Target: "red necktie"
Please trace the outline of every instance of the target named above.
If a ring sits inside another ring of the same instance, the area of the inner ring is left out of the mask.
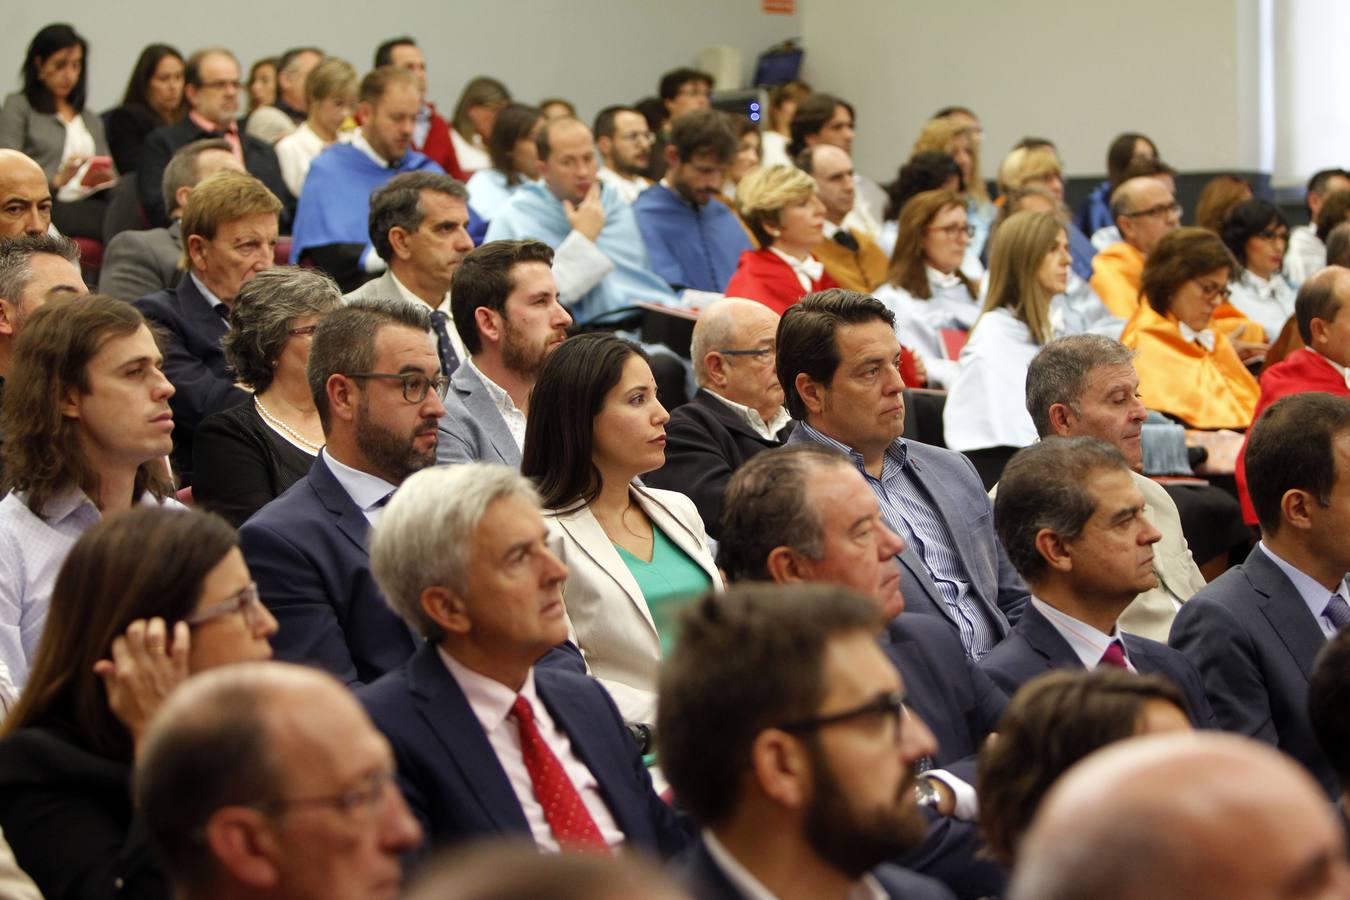
[[[1120,641],[1116,640],[1111,642],[1108,646],[1101,659],[1099,666],[1112,666],[1124,670],[1128,670],[1128,665]]]
[[[609,849],[597,825],[586,808],[576,788],[568,777],[561,763],[545,743],[535,723],[532,709],[528,700],[518,695],[512,707],[512,714],[518,723],[523,759],[534,789],[535,796],[541,805],[546,819],[555,838],[564,851],[581,851],[608,854]]]

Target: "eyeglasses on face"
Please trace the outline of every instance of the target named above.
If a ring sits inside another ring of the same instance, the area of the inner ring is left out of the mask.
[[[904,691],[894,691],[877,697],[856,707],[836,713],[819,715],[796,721],[778,725],[779,729],[789,732],[808,732],[817,731],[822,728],[866,717],[874,716],[886,718],[893,724],[893,733],[896,739],[900,737],[903,720],[906,714],[905,701],[906,697]]]
[[[406,373],[346,373],[345,377],[359,380],[370,379],[395,379],[402,382],[402,395],[405,401],[411,404],[422,403],[430,390],[434,389],[438,397],[443,400],[447,395],[450,379],[443,375],[430,377],[420,372],[408,372]]]
[[[930,232],[941,232],[949,238],[955,239],[964,236],[971,239],[975,233],[975,226],[968,224],[965,225],[953,224],[944,226],[932,226],[927,229]]]
[[[261,602],[256,583],[250,583],[248,586],[226,600],[199,611],[183,621],[192,629],[228,615],[242,613],[249,627],[256,627],[261,624],[262,614]]]
[[[357,819],[368,820],[387,802],[392,790],[397,790],[395,773],[391,770],[380,770],[365,776],[356,786],[336,794],[320,796],[284,799],[260,804],[256,808],[269,815],[277,815],[289,809],[318,806],[332,808],[342,814]]]
[[[768,361],[773,358],[776,352],[775,347],[762,347],[753,349],[717,349],[716,352],[724,356],[735,357],[744,357],[751,358],[757,361],[764,362]]]
[[[217,80],[202,82],[198,85],[200,89],[213,90],[230,90],[228,89],[241,90],[244,88],[244,84],[237,80],[221,79],[223,80]]]
[[[313,324],[307,325],[288,329],[287,333],[291,336],[312,336],[318,327],[317,323]]]
[[[1201,292],[1202,297],[1206,301],[1210,301],[1218,297],[1225,301],[1230,298],[1231,292],[1228,286],[1224,284],[1216,284],[1197,280],[1195,283]]]
[[[1164,203],[1142,210],[1132,212],[1124,214],[1128,218],[1137,218],[1155,216],[1164,216],[1173,214],[1179,218],[1183,213],[1183,209],[1182,205],[1176,202]]]

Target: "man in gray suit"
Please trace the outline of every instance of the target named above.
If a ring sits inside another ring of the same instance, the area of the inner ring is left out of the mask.
[[[468,194],[462,183],[440,172],[418,171],[398,174],[371,194],[368,233],[375,252],[388,265],[384,275],[346,294],[346,299],[402,299],[429,307],[443,374],[450,376],[468,353],[451,323],[450,294],[454,274],[474,244],[466,229],[469,222]]]
[[[176,286],[184,271],[180,264],[182,260],[181,218],[189,196],[199,182],[220,171],[245,171],[242,163],[235,157],[229,144],[224,139],[202,139],[186,145],[175,152],[164,172],[162,187],[165,208],[171,210],[172,224],[167,228],[122,231],[107,246],[99,278],[98,292],[128,301]]]
[[[1337,777],[1318,746],[1307,711],[1309,681],[1318,652],[1350,619],[1346,575],[1350,568],[1350,399],[1313,391],[1284,398],[1267,409],[1250,430],[1245,459],[1250,494],[1260,524],[1261,540],[1244,562],[1210,583],[1181,608],[1171,630],[1170,642],[1197,665],[1220,726],[1277,746],[1304,765],[1332,797],[1340,794]]]
[[[788,410],[800,423],[786,443],[817,442],[847,454],[876,496],[886,525],[906,541],[897,558],[901,575],[901,591],[911,613],[938,616],[956,630],[968,657],[978,661],[1006,636],[1029,598],[1027,588],[1011,565],[994,532],[992,507],[973,465],[961,454],[901,438],[906,409],[899,366],[901,349],[894,332],[894,316],[882,303],[866,295],[839,288],[808,295],[782,315],[777,334],[777,370]]]
[[[453,373],[445,413],[441,421],[438,463],[489,461],[520,467],[529,397],[546,357],[565,340],[572,318],[561,302],[552,269],[553,251],[546,243],[530,240],[500,240],[485,244],[467,255],[454,276],[452,307],[455,328],[469,355]]]

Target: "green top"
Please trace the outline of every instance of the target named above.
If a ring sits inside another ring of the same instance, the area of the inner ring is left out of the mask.
[[[659,527],[653,524],[653,554],[650,562],[643,560],[616,544],[615,548],[637,582],[650,611],[660,639],[663,657],[673,647],[675,636],[675,623],[679,614],[693,597],[709,588],[711,581],[706,572],[677,545],[672,542]]]

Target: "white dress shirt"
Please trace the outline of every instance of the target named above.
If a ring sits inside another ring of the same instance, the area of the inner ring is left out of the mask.
[[[1262,541],[1257,545],[1292,583],[1327,639],[1335,636],[1337,629],[1323,614],[1333,593],[1315,580],[1279,556]],[[1335,591],[1350,602],[1350,586],[1344,578]]]
[[[1315,353],[1337,372],[1345,381],[1348,387],[1350,387],[1350,370],[1314,350],[1310,351]]]
[[[804,290],[809,293],[813,288],[813,283],[821,278],[824,272],[823,263],[811,256],[803,260],[782,251],[775,247],[769,247],[770,251],[789,265]]]
[[[1296,288],[1326,266],[1326,245],[1317,237],[1314,225],[1301,225],[1292,228],[1284,262],[1284,271],[1291,284]]]
[[[392,484],[377,476],[348,466],[328,454],[325,448],[319,452],[322,459],[351,499],[361,509],[371,527],[376,525],[389,495],[397,489],[397,485]]]
[[[652,181],[640,175],[624,176],[607,166],[602,166],[597,173],[600,181],[614,189],[619,196],[630,204],[636,200],[639,194],[651,186]]]
[[[461,664],[442,649],[438,648],[440,657],[459,686],[484,731],[521,807],[537,846],[543,851],[560,852],[560,848],[534,792],[534,786],[524,761],[518,724],[511,714],[517,693],[504,685]],[[612,847],[625,843],[626,839],[605,803],[594,775],[572,750],[569,736],[559,728],[538,696],[531,669],[519,693],[529,702],[541,738],[562,766],[567,777],[573,784],[606,843]]]
[[[491,159],[482,146],[482,139],[476,133],[472,141],[466,140],[454,127],[451,122],[449,131],[457,162],[464,173],[470,175],[477,171],[491,166]]]
[[[930,387],[949,387],[955,380],[958,370],[958,361],[948,357],[941,335],[942,330],[968,331],[979,316],[981,305],[955,276],[946,276],[926,266],[930,295],[928,299],[916,298],[903,288],[889,284],[880,285],[872,294],[895,315],[896,338],[922,360],[928,372]]]
[[[455,327],[451,305],[451,294],[447,292],[438,305],[431,310],[442,312],[449,317],[447,324],[447,331],[458,359],[462,361],[468,359],[469,355],[457,328]],[[389,276],[402,298],[417,305],[426,305],[424,301],[404,285],[394,273],[390,272]],[[448,376],[452,373],[444,373]]]
[[[780,406],[770,421],[766,422],[758,411],[729,399],[706,387],[709,394],[737,413],[740,418],[759,435],[767,440],[775,440],[778,432],[791,421],[791,417],[784,408]]]
[[[1178,327],[1184,340],[1193,343],[1198,343],[1208,351],[1213,353],[1215,345],[1215,335],[1213,329],[1208,327],[1199,331],[1193,329],[1185,323],[1178,321]]]
[[[496,409],[504,420],[518,449],[523,450],[527,422],[524,412],[519,409],[508,393],[480,370],[474,363],[470,356],[461,356],[462,365],[467,365],[473,373],[483,384]]]
[[[1280,272],[1273,273],[1269,279],[1263,279],[1244,268],[1238,279],[1230,284],[1230,301],[1234,307],[1264,328],[1267,340],[1273,342],[1278,338],[1287,321],[1294,313],[1295,290]]]
[[[195,286],[213,310],[222,305],[223,301],[219,298],[196,276],[195,272],[189,270],[188,274]],[[228,315],[221,318],[228,326],[229,322]]]
[[[1025,384],[1030,364],[1041,349],[1027,326],[1006,308],[998,308],[981,315],[960,354],[956,377],[948,384],[949,394],[943,412],[944,436],[949,449],[963,452],[998,447],[1026,447],[1037,440],[1037,432],[1026,407]]]
[[[284,181],[294,197],[300,197],[305,179],[312,162],[328,145],[306,122],[302,122],[295,131],[280,138],[274,146]],[[335,143],[345,143],[351,141],[354,132],[338,132]]]
[[[737,861],[709,830],[703,830],[702,838],[710,856],[721,871],[746,900],[777,900],[776,896],[746,868]],[[865,874],[850,887],[846,900],[888,900],[889,895],[875,877],[869,874]]]
[[[1071,647],[1086,669],[1093,669],[1100,665],[1108,648],[1113,642],[1120,641],[1120,646],[1129,671],[1137,672],[1129,658],[1129,653],[1122,639],[1118,626],[1113,625],[1113,631],[1108,635],[1066,614],[1033,596],[1030,601]]]

